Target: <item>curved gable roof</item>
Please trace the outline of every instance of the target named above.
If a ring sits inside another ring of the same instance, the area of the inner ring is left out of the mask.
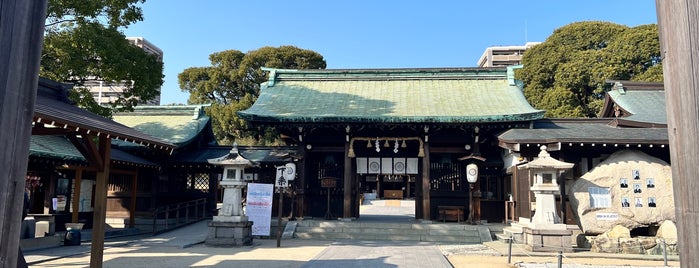
[[[605,103],[601,115],[603,117],[617,117],[618,125],[623,126],[653,126],[666,127],[667,123],[667,117],[665,97],[665,93],[663,83],[642,82],[620,81],[616,81],[611,91],[607,92],[605,99]],[[615,116],[615,109],[620,109],[620,117]]]
[[[254,122],[281,123],[341,123],[352,122],[375,123],[447,123],[502,122],[533,120],[543,118],[544,111],[534,109],[526,100],[518,87],[508,82],[506,68],[458,68],[442,69],[366,69],[344,70],[296,70],[264,69],[271,72],[269,80],[262,84],[259,99],[248,109],[237,113],[241,118]]]
[[[204,131],[206,131],[210,121],[210,117],[204,114],[203,108],[207,105],[184,105],[182,106],[136,106],[133,112],[118,113],[113,116],[114,120],[120,123],[152,136],[160,138],[174,144],[179,148],[188,144]],[[129,144],[121,144],[121,146]]]

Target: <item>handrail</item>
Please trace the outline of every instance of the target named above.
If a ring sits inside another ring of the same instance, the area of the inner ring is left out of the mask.
[[[207,217],[206,208],[207,198],[202,198],[184,202],[158,207],[154,209],[152,215],[153,221],[152,225],[153,235],[159,234],[191,223],[201,221]]]

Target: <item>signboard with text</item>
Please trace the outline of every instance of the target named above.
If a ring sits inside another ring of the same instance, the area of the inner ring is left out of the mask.
[[[249,183],[248,188],[246,202],[246,214],[249,220],[253,222],[252,229],[252,235],[268,236],[270,235],[271,221],[271,214],[273,198],[273,193],[274,185],[270,184]]]

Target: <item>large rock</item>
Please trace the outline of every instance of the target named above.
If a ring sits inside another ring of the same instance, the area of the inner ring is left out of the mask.
[[[568,192],[572,209],[577,212],[581,228],[585,234],[590,235],[602,234],[616,225],[620,225],[632,230],[639,227],[655,225],[666,220],[675,221],[675,213],[670,165],[662,160],[635,150],[622,150],[611,155],[604,161],[575,181]],[[593,208],[591,202],[591,194],[601,197]],[[649,206],[649,198],[655,200],[655,206]],[[623,206],[622,200],[628,200],[629,207]],[[621,180],[627,181],[627,187],[622,187]],[[649,178],[653,185],[648,185]],[[596,188],[602,192],[594,192]],[[606,188],[608,194],[603,193]],[[637,200],[640,206],[636,206]],[[634,178],[637,174],[639,178]]]
[[[668,220],[663,222],[658,229],[656,233],[656,237],[659,238],[669,240],[677,240],[678,237],[677,232],[677,228],[674,222]]]

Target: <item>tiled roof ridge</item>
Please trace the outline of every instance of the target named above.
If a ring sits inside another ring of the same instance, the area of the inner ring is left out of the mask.
[[[193,116],[193,119],[198,119],[207,116],[203,108],[206,107],[211,106],[211,104],[198,104],[196,105],[170,105],[166,106],[144,105],[134,107],[134,111],[130,112],[123,112],[116,115],[123,116],[131,116],[135,115],[144,116],[156,116],[167,115],[172,116],[176,115],[187,116]]]
[[[454,80],[477,79],[502,79],[507,77],[507,68],[503,67],[453,67],[449,68],[394,68],[372,69],[285,69],[263,68],[261,69],[269,72],[269,86],[273,86],[278,81],[324,81],[333,80],[337,81],[350,80],[356,81],[359,80],[369,81],[376,80],[386,81],[405,80]]]

